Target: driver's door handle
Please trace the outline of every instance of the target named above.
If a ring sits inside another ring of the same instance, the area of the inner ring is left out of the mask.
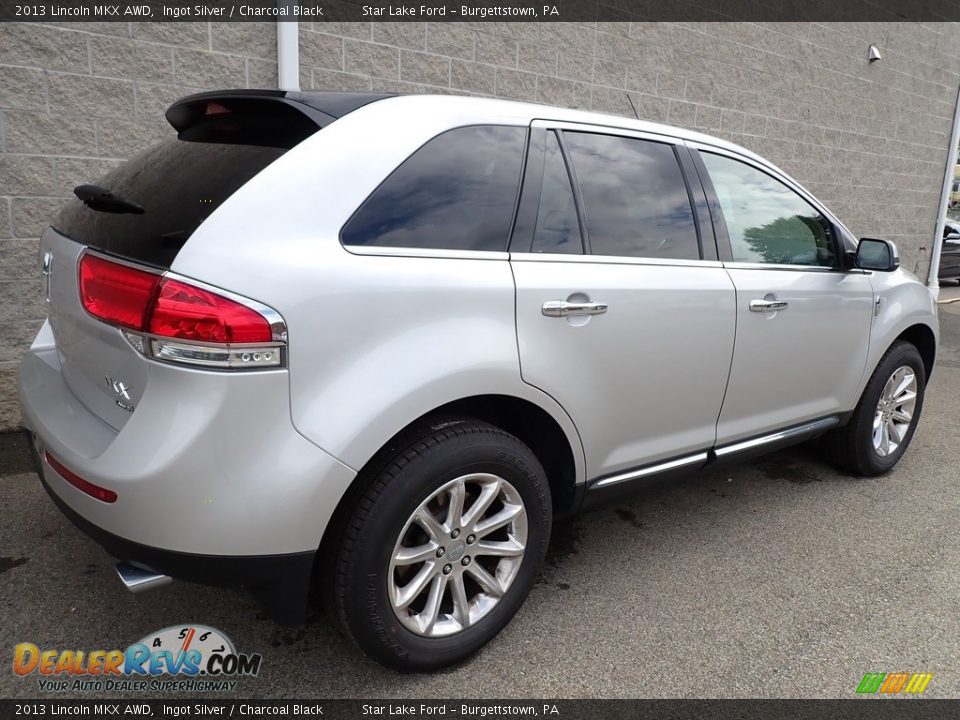
[[[786,309],[788,306],[788,301],[761,299],[755,299],[750,301],[749,306],[749,310],[753,312],[768,312],[782,310]]]
[[[608,308],[608,304],[601,302],[587,302],[549,301],[542,304],[542,315],[549,317],[563,317],[581,315],[593,315],[602,314],[606,312]]]

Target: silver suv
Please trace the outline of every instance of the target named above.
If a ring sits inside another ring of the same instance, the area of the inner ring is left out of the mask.
[[[439,668],[469,656],[499,632],[517,611],[540,571],[554,519],[655,482],[823,435],[839,464],[855,474],[882,475],[900,460],[915,430],[937,347],[936,305],[930,291],[901,268],[892,242],[855,238],[832,213],[782,171],[740,146],[681,129],[588,112],[475,98],[231,91],[185,97],[165,113],[177,134],[76,192],[39,245],[50,315],[20,366],[21,401],[41,480],[60,510],[120,560],[120,577],[134,590],[176,578],[249,587],[278,621],[302,620],[311,578],[324,590],[331,613],[359,647],[383,664],[406,671]]]

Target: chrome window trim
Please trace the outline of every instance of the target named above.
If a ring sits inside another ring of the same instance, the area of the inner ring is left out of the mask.
[[[345,245],[341,244],[344,250],[351,254],[360,256],[403,257],[421,258],[452,259],[505,260],[509,260],[509,252],[503,251],[440,249],[414,248],[389,246],[369,246]]]
[[[550,253],[510,253],[510,261],[515,262],[556,262],[630,265],[676,267],[699,267],[724,268],[723,263],[711,260],[653,258],[625,256],[593,255]]]
[[[714,454],[718,457],[723,457],[769,444],[832,428],[839,424],[839,417],[832,416],[812,421],[801,425],[779,431],[771,434],[765,435],[719,447],[714,450]]]
[[[656,474],[683,467],[700,462],[706,462],[709,456],[707,451],[697,453],[672,460],[609,476],[591,482],[589,487],[603,487]]]
[[[827,266],[811,265],[781,264],[769,263],[771,264],[744,262],[724,262],[724,267],[728,269],[759,270],[771,270],[793,272],[807,272],[830,273],[840,272],[839,269]]]
[[[546,118],[534,118],[531,122],[531,128],[563,130],[574,132],[585,132],[595,134],[605,134],[646,140],[674,145],[682,145],[686,142],[680,137],[672,135],[639,130],[621,126],[554,120]]]
[[[692,150],[702,151],[725,156],[749,165],[769,175],[784,184],[799,195],[832,223],[848,233],[852,237],[856,237],[842,222],[813,195],[783,171],[771,163],[724,147],[700,141],[684,140],[683,143]],[[842,243],[842,239],[838,238],[838,242]]]

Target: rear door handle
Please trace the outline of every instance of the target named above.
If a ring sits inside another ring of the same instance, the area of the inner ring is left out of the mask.
[[[768,312],[782,310],[786,309],[789,306],[787,301],[764,299],[755,299],[750,301],[749,306],[749,310],[753,312]]]
[[[542,309],[542,315],[549,317],[562,317],[582,315],[596,315],[605,313],[609,307],[606,303],[598,302],[582,302],[554,301],[548,301],[543,304]]]

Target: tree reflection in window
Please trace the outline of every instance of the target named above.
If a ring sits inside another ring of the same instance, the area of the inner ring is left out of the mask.
[[[836,258],[830,223],[809,203],[781,182],[754,167],[724,156],[703,152],[701,154],[717,193],[729,234],[734,260],[740,262],[821,266],[833,266]]]

